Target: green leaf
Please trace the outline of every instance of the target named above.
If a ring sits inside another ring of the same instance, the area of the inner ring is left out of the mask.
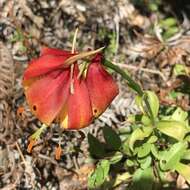
[[[179,28],[177,27],[170,27],[172,28],[168,28],[166,32],[165,32],[163,37],[165,38],[163,39],[167,39],[171,37],[178,32],[179,32]]]
[[[134,148],[133,148],[136,141],[139,140],[143,140],[151,134],[153,130],[151,127],[141,127],[143,128],[138,128],[134,130],[129,139],[129,146],[132,151],[133,151]]]
[[[113,156],[110,160],[110,164],[114,164],[119,162],[123,157],[123,154],[120,152],[115,152],[115,154]]]
[[[185,150],[187,146],[187,144],[183,142],[179,142],[175,144],[168,150],[170,151],[165,151],[162,156],[160,160],[160,166],[162,170],[167,170],[171,169],[169,170],[175,169],[175,165],[179,162],[184,154]]]
[[[148,6],[150,10],[154,12],[158,11],[158,5],[155,3],[148,3]]]
[[[157,117],[159,109],[159,100],[156,94],[152,91],[146,91],[145,93],[147,96],[150,107],[152,111],[152,113],[155,119]]]
[[[140,166],[142,169],[145,169],[151,166],[152,160],[151,156],[146,157],[144,160],[145,161],[141,163]]]
[[[146,126],[150,126],[151,125],[151,121],[149,117],[145,115],[143,115],[141,119],[142,124],[144,124]]]
[[[158,139],[158,137],[154,135],[150,136],[150,137],[147,142],[148,143],[155,143]]]
[[[145,113],[143,106],[143,103],[142,96],[137,95],[135,98],[135,102],[136,104],[139,108],[144,115]]]
[[[148,167],[150,168],[142,169],[141,168],[136,170],[133,176],[133,183],[130,189],[131,190],[152,190],[153,188],[154,181],[153,172],[152,168]]]
[[[128,139],[123,142],[125,143],[122,143],[122,151],[125,155],[130,156],[132,156],[132,153],[129,146],[129,139]]]
[[[104,144],[99,141],[99,140],[89,133],[88,134],[88,139],[89,147],[89,151],[92,156],[103,157],[105,155],[105,151]]]
[[[140,158],[143,157],[147,156],[150,152],[151,151],[151,147],[152,145],[148,143],[145,143],[139,147],[136,147],[135,149],[135,153],[137,151],[138,158],[139,156]]]
[[[175,168],[177,172],[183,176],[188,183],[190,183],[190,166],[179,162],[179,163],[175,165]]]
[[[123,182],[125,182],[131,178],[131,177],[130,173],[126,172],[125,173],[119,174],[116,176],[115,183],[114,182],[113,187],[115,187],[122,183]]]
[[[97,166],[97,167],[94,171],[88,178],[88,187],[92,189],[92,188],[96,188],[101,186],[105,181],[108,175],[110,168],[110,164],[108,160],[102,160]]]
[[[168,17],[170,18],[167,18],[163,20],[160,21],[160,25],[164,27],[171,27],[176,25],[177,23],[176,19],[172,17]]]
[[[157,148],[155,145],[152,145],[151,150],[151,152],[156,159],[160,160],[160,156]]]
[[[186,126],[182,123],[178,121],[163,120],[156,123],[156,125],[157,129],[166,135],[174,138],[179,141],[183,139],[187,132],[188,132]]]
[[[143,94],[143,92],[139,84],[134,81],[125,71],[116,65],[109,61],[105,59],[103,61],[104,66],[105,66],[113,70],[117,73],[121,75],[127,82],[129,87],[134,90],[134,91],[138,93],[138,95],[142,96]]]
[[[125,165],[127,169],[127,165],[129,167],[133,167],[135,164],[136,163],[132,160],[131,159],[127,159],[124,165]]]
[[[121,140],[119,136],[111,127],[106,126],[103,128],[103,132],[104,138],[107,144],[114,150],[118,150],[121,146]]]
[[[173,72],[175,76],[182,75],[187,75],[188,73],[188,69],[185,65],[181,64],[175,64]]]
[[[182,159],[185,160],[190,160],[190,150],[189,149],[185,151],[183,156]]]
[[[171,117],[172,120],[178,121],[182,123],[183,123],[183,124],[188,126],[188,120],[187,122],[188,115],[189,114],[180,108],[177,108],[174,112]]]
[[[127,121],[131,123],[141,123],[145,125],[146,126],[150,126],[151,125],[151,121],[149,117],[147,115],[141,114],[137,114],[135,115],[129,115]]]

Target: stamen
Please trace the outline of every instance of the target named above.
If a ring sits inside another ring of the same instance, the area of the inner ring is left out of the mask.
[[[72,63],[71,67],[70,78],[71,85],[70,83],[70,93],[73,94],[74,94],[74,81],[73,76],[74,70],[74,66]],[[77,38],[78,28],[76,28],[73,40],[71,53],[74,53],[75,51],[76,40]]]

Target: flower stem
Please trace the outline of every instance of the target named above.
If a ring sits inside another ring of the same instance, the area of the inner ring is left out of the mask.
[[[109,68],[110,68],[121,75],[122,77],[128,81],[128,83],[129,87],[133,89],[133,90],[137,92],[138,95],[142,97],[144,93],[139,84],[134,81],[126,72],[116,65],[107,60],[104,59],[103,64],[104,65]]]
[[[39,139],[41,134],[48,126],[46,124],[42,124],[42,126],[33,134],[32,135],[30,138],[36,140],[38,140]]]
[[[139,96],[143,98],[145,104],[147,109],[148,115],[151,120],[153,125],[155,124],[153,123],[155,123],[153,114],[148,100],[146,95],[140,85],[133,80],[127,73],[115,64],[114,64],[111,62],[105,59],[104,58],[103,65],[111,69],[117,73],[119,73],[123,78],[127,80],[129,87],[135,91]],[[144,98],[142,97],[145,96]]]

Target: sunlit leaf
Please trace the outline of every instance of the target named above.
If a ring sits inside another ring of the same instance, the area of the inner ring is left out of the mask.
[[[160,158],[160,157],[157,147],[153,144],[151,147],[151,152],[155,158],[159,160]]]
[[[171,117],[172,120],[178,121],[185,124],[186,125],[188,125],[188,119],[187,121],[188,115],[188,113],[180,108],[177,108],[174,112]]]
[[[151,150],[151,146],[153,146],[149,143],[145,143],[140,146],[135,148],[135,152],[137,152],[138,157],[143,157],[147,156],[150,152]]]
[[[155,143],[158,139],[158,137],[154,135],[150,136],[150,137],[147,142],[148,143]]]
[[[179,142],[175,144],[169,149],[170,150],[164,152],[160,161],[160,166],[163,170],[174,169],[175,169],[176,164],[178,164],[182,157],[184,153],[187,146],[187,144],[183,142]]]
[[[155,93],[152,91],[146,91],[145,94],[146,92],[148,102],[149,102],[150,107],[152,111],[152,113],[155,119],[157,117],[159,109],[159,100]]]
[[[188,131],[187,130],[186,126],[182,123],[178,121],[174,121],[168,120],[169,121],[163,120],[156,123],[156,125],[157,129],[166,135],[167,135],[176,139],[177,140],[182,140]]]
[[[181,64],[175,64],[173,72],[175,76],[182,75],[187,75],[188,73],[188,69],[185,65]]]
[[[124,172],[126,173],[119,174],[116,176],[115,183],[114,182],[113,187],[117,186],[123,182],[125,182],[129,179],[131,178],[131,174],[128,172]]]
[[[178,162],[175,166],[175,168],[179,174],[181,174],[186,180],[186,182],[187,180],[189,184],[190,182],[190,166],[179,162],[179,164]]]
[[[115,153],[109,161],[110,161],[110,164],[115,164],[119,162],[123,157],[123,154],[122,153],[118,151],[119,152],[115,152]]]
[[[145,169],[151,166],[152,160],[151,156],[150,155],[148,156],[145,158],[144,157],[144,162],[141,162],[140,167],[143,169]]]
[[[108,175],[110,167],[110,164],[108,160],[102,160],[97,166],[97,167],[91,175],[89,176],[88,181],[88,187],[91,188],[96,188],[101,186],[105,181]]]
[[[132,167],[136,164],[134,160],[130,159],[127,159],[124,165],[127,167]]]
[[[132,151],[133,151],[134,148],[133,148],[136,141],[139,140],[139,141],[144,139],[149,136],[150,136],[150,133],[151,135],[153,129],[150,127],[141,127],[143,128],[138,128],[135,130],[134,130],[129,139],[129,146]]]
[[[181,158],[184,160],[189,160],[190,162],[190,149],[187,149],[184,153],[183,157]]]

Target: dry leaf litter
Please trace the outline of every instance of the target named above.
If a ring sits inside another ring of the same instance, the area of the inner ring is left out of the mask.
[[[77,132],[61,132],[58,126],[52,125],[51,129],[45,132],[42,139],[38,142],[31,155],[27,153],[26,148],[28,143],[27,139],[41,124],[31,113],[25,101],[22,86],[22,74],[29,60],[38,55],[42,46],[70,49],[72,45],[72,38],[76,27],[79,27],[78,41],[78,48],[85,50],[92,48],[96,48],[107,44],[107,39],[99,39],[98,33],[101,29],[106,27],[108,31],[117,33],[115,39],[116,44],[115,53],[109,58],[114,60],[120,66],[129,70],[132,76],[143,85],[144,88],[148,89],[152,88],[158,90],[159,87],[166,85],[166,81],[170,78],[171,66],[177,62],[183,62],[185,57],[185,64],[189,63],[189,45],[190,35],[188,31],[181,33],[173,39],[171,39],[164,45],[155,30],[155,35],[150,36],[134,33],[133,28],[137,27],[146,32],[151,24],[149,19],[145,16],[140,14],[130,1],[126,0],[111,1],[107,0],[103,1],[98,0],[90,1],[85,0],[81,1],[77,0],[53,0],[49,1],[45,0],[1,0],[0,3],[0,108],[0,190],[20,189],[65,190],[86,190],[87,177],[94,167],[93,163],[88,163],[88,155],[87,150],[88,146],[86,136],[89,131],[96,136],[101,138],[101,127],[106,125],[116,128],[128,127],[127,116],[132,113],[136,113],[138,110],[134,102],[134,94],[130,92],[125,82],[119,76],[115,76],[118,82],[120,89],[120,93],[106,112],[89,127]],[[54,160],[54,152],[56,144],[60,141],[60,137],[63,150],[63,154],[60,161]],[[18,108],[22,107],[24,111],[18,114]],[[122,186],[117,189],[124,189],[126,186]],[[159,68],[161,72],[155,72]]]

